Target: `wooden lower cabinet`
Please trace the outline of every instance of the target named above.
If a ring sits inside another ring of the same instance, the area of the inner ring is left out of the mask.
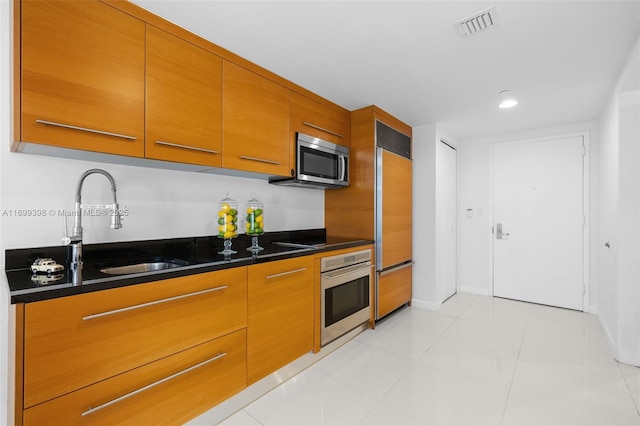
[[[24,335],[24,373],[23,377],[24,395],[23,407],[28,408],[152,362],[246,327],[247,315],[247,269],[242,267],[165,280],[26,304],[24,308],[24,330],[17,330]]]
[[[378,278],[378,288],[377,317],[381,318],[404,304],[410,302],[412,297],[412,267],[409,265],[391,271],[379,273]]]
[[[297,258],[271,262],[248,267],[248,333],[247,356],[247,384],[253,383],[314,349],[314,256],[306,256]]]
[[[205,273],[18,305],[16,323],[16,424],[39,425],[130,424],[134,425],[183,424],[303,355],[314,350],[317,304],[315,257],[311,255]]]
[[[124,424],[139,425],[182,424],[246,387],[246,329],[232,333],[92,385],[27,409],[24,414],[24,425],[75,425],[94,424],[105,425]]]

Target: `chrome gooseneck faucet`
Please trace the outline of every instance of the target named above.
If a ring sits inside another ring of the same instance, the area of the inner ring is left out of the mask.
[[[73,233],[67,240],[69,247],[69,264],[73,282],[75,284],[80,284],[82,280],[81,273],[83,263],[82,256],[82,239],[83,235],[82,224],[82,209],[81,196],[83,183],[87,176],[94,174],[101,174],[105,176],[111,184],[111,188],[113,195],[113,204],[107,207],[112,209],[110,228],[115,229],[121,228],[121,217],[116,195],[116,184],[114,179],[111,174],[104,170],[100,169],[91,169],[86,171],[80,176],[77,187],[75,198],[74,224]]]

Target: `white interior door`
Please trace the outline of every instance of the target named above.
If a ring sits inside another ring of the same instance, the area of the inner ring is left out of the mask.
[[[443,301],[456,293],[457,287],[457,151],[446,143],[440,141],[436,148],[436,231],[437,256],[436,267],[437,299]]]
[[[575,136],[548,140],[494,145],[492,150],[494,242],[494,295],[514,299],[579,310],[583,310],[583,229],[584,223],[583,196],[583,167],[584,153],[583,136]]]

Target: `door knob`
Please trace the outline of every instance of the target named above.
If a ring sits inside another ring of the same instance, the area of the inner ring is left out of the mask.
[[[497,223],[496,228],[496,239],[508,239],[508,238],[510,234],[508,233],[504,233],[502,227],[502,223]]]

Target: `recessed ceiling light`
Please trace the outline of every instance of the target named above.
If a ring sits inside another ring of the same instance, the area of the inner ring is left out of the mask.
[[[499,108],[504,109],[512,108],[518,104],[518,101],[514,99],[511,95],[509,90],[504,90],[499,92],[500,98],[500,102],[498,106]]]

